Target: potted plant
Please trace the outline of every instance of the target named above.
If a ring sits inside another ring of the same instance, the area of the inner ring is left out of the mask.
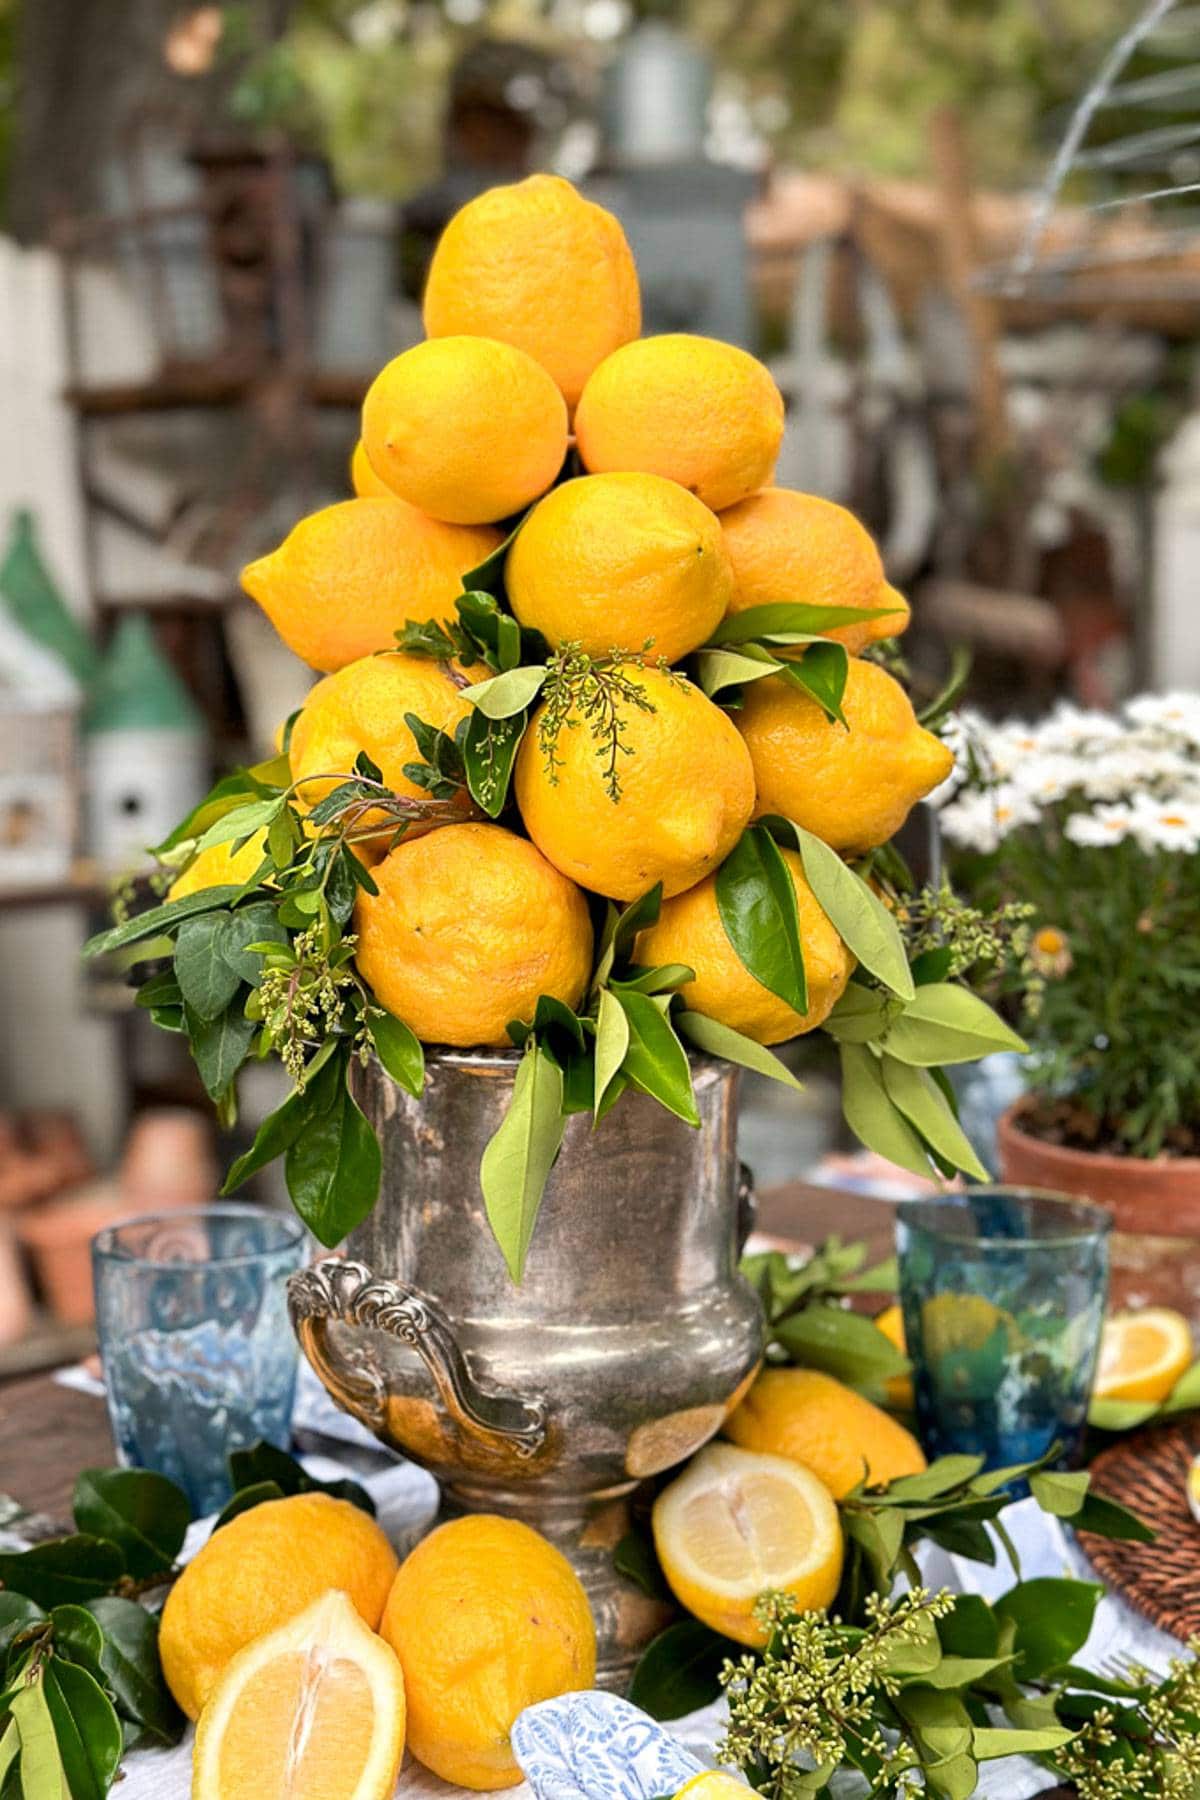
[[[1036,726],[960,715],[962,738],[957,777],[941,798],[940,821],[955,882],[983,908],[1017,897],[1032,907],[1018,1023],[1031,1042],[1027,1094],[1007,1110],[998,1132],[1004,1178],[1088,1196],[1112,1210],[1119,1231],[1132,1234],[1200,1237],[1200,899],[1200,695],[1135,697],[1115,715],[1062,704]]]

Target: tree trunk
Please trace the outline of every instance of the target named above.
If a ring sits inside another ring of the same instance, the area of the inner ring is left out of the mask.
[[[10,193],[10,229],[26,243],[45,240],[56,219],[95,211],[102,206],[101,173],[114,157],[127,153],[139,123],[153,124],[156,132],[183,143],[200,123],[212,124],[234,71],[218,54],[215,70],[194,79],[175,75],[163,57],[168,28],[188,9],[183,0],[27,0],[20,10],[18,56],[23,78]],[[253,0],[263,37],[275,35],[284,25],[294,0]]]

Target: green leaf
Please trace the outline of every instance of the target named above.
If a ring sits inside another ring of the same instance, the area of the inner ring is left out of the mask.
[[[830,641],[819,641],[809,646],[800,659],[784,664],[783,678],[807,692],[831,721],[846,727],[842,704],[848,673],[848,653],[844,645]]]
[[[47,1666],[44,1677],[45,1695],[72,1800],[105,1800],[122,1758],[124,1743],[120,1722],[111,1701],[91,1674],[82,1667],[56,1658]]]
[[[989,1180],[988,1172],[980,1161],[957,1121],[942,1092],[927,1071],[899,1062],[885,1053],[880,1064],[884,1087],[890,1100],[929,1145],[958,1169],[983,1181]]]
[[[1016,1627],[1012,1647],[1019,1658],[1018,1676],[1025,1681],[1034,1681],[1073,1659],[1090,1635],[1096,1608],[1105,1590],[1101,1584],[1063,1578],[1043,1577],[1020,1583],[994,1603],[996,1615],[1002,1620],[1011,1620]]]
[[[651,1541],[643,1533],[631,1530],[622,1537],[613,1551],[613,1562],[615,1569],[651,1598],[666,1600],[671,1596]]]
[[[873,1511],[846,1510],[842,1517],[843,1527],[848,1537],[861,1548],[867,1557],[876,1591],[886,1595],[891,1591],[897,1562],[903,1546],[904,1534],[904,1518],[898,1510],[877,1509]]]
[[[959,1594],[955,1599],[953,1612],[938,1622],[938,1632],[947,1659],[996,1659],[999,1639],[997,1621],[989,1603],[978,1594]]]
[[[223,956],[221,946],[228,914],[207,914],[184,923],[177,935],[175,956],[175,973],[185,1003],[201,1021],[211,1021],[224,1011],[240,986],[240,977]]]
[[[547,1180],[561,1145],[565,1124],[563,1112],[563,1073],[557,1061],[534,1037],[530,1038],[518,1069],[508,1112],[484,1151],[480,1166],[480,1181],[489,1221],[514,1283],[520,1283],[531,1238]]]
[[[19,1774],[20,1790],[24,1800],[72,1800],[60,1752],[54,1723],[47,1701],[43,1679],[39,1678],[20,1689],[10,1702],[10,1710],[20,1735]]]
[[[20,1740],[19,1731],[15,1721],[6,1720],[0,1714],[0,1795],[5,1792],[10,1774],[14,1771],[20,1748]]]
[[[629,1029],[629,1043],[622,1065],[622,1072],[632,1085],[657,1100],[671,1112],[693,1126],[699,1124],[687,1055],[668,1019],[654,998],[634,992],[618,991],[617,998],[625,1013]]]
[[[368,1491],[355,1481],[344,1478],[325,1483],[310,1475],[299,1461],[280,1448],[263,1439],[250,1447],[232,1452],[228,1458],[231,1479],[236,1492],[241,1493],[267,1483],[277,1486],[285,1496],[308,1493],[321,1493],[348,1501],[373,1517],[376,1510]]]
[[[718,909],[725,934],[742,964],[756,980],[801,1015],[808,1011],[807,986],[800,936],[798,908],[792,878],[777,845],[763,826],[750,826],[716,873],[716,894]]]
[[[594,1055],[595,1065],[593,1110],[598,1119],[600,1106],[628,1051],[630,1040],[630,1027],[625,1010],[613,991],[606,987],[600,990]]]
[[[285,1177],[290,1199],[304,1222],[322,1244],[330,1248],[338,1244],[370,1213],[378,1196],[382,1161],[379,1143],[371,1126],[348,1091],[345,1080],[346,1068],[344,1054],[326,1065],[337,1072],[337,1085],[330,1106],[310,1118],[286,1152]]]
[[[985,1680],[997,1671],[1009,1667],[1010,1658],[966,1658],[944,1655],[937,1668],[922,1676],[922,1681],[932,1687],[943,1690],[959,1690]]]
[[[1059,1750],[1074,1740],[1078,1733],[1061,1727],[1049,1727],[1038,1730],[975,1727],[973,1741],[973,1753],[978,1761],[993,1760],[1009,1756],[1040,1756]]]
[[[859,609],[845,606],[779,602],[752,607],[726,617],[709,640],[709,645],[726,645],[817,636],[846,625],[862,624],[898,613],[898,608]]]
[[[217,1100],[225,1093],[246,1057],[257,1029],[256,1022],[246,1018],[239,1002],[235,1001],[213,1020],[203,1020],[185,1007],[185,1021],[195,1063],[206,1091],[212,1100]]]
[[[887,1494],[890,1499],[915,1502],[938,1498],[971,1481],[982,1471],[984,1460],[982,1456],[959,1453],[939,1457],[925,1470],[917,1474],[897,1478],[888,1485]]]
[[[24,1552],[0,1552],[0,1585],[28,1598],[46,1610],[67,1603],[83,1603],[108,1592],[126,1571],[123,1554],[113,1543],[89,1535],[79,1534],[38,1544]]]
[[[138,1580],[171,1568],[182,1546],[192,1515],[188,1498],[176,1484],[160,1473],[137,1469],[84,1469],[76,1480],[73,1496],[73,1516],[79,1530],[117,1545],[124,1557],[127,1571]]]
[[[422,1045],[411,1028],[388,1012],[368,1014],[367,1025],[374,1047],[385,1070],[398,1084],[416,1098],[423,1093],[425,1078],[425,1063]]]
[[[884,1086],[879,1060],[865,1047],[844,1043],[839,1046],[843,1114],[850,1129],[867,1148],[915,1174],[928,1177],[930,1173],[929,1158],[920,1140],[889,1097]]]
[[[803,1085],[771,1050],[732,1028],[701,1013],[685,1011],[676,1015],[675,1024],[679,1032],[702,1051],[738,1064],[802,1093]]]
[[[1179,1378],[1163,1407],[1164,1414],[1170,1416],[1185,1411],[1200,1407],[1200,1361],[1197,1361]]]
[[[972,654],[966,647],[959,645],[952,651],[950,672],[946,682],[936,696],[917,712],[917,721],[927,729],[931,729],[951,712],[967,687],[972,668]]]
[[[674,1623],[650,1642],[637,1664],[628,1691],[629,1701],[657,1720],[668,1721],[685,1715],[716,1699],[721,1691],[719,1674],[727,1657],[737,1654],[740,1648],[698,1621],[687,1619]]]
[[[1163,1408],[1156,1402],[1114,1400],[1092,1397],[1088,1409],[1088,1424],[1095,1429],[1115,1433],[1136,1429],[1157,1416]]]
[[[159,1618],[137,1602],[120,1598],[101,1598],[90,1601],[86,1609],[96,1618],[104,1638],[100,1661],[119,1714],[162,1744],[173,1744],[180,1739],[186,1723],[165,1682],[158,1649]]]
[[[0,1589],[0,1677],[3,1673],[4,1661],[14,1638],[29,1626],[43,1621],[46,1615],[41,1607],[25,1595]]]
[[[868,971],[900,998],[910,1002],[916,995],[902,939],[894,917],[868,884],[819,838],[791,821],[778,822],[791,835],[801,856],[806,880],[819,904],[862,968]]]
[[[527,511],[500,544],[477,566],[462,576],[464,591],[469,594],[478,591],[489,596],[502,591],[504,570],[508,554],[527,515]]]
[[[269,901],[259,901],[238,908],[222,917],[223,923],[218,942],[219,953],[237,977],[251,986],[257,986],[262,976],[262,955],[249,947],[258,944],[288,944],[288,934],[278,919],[275,906]]]
[[[489,818],[498,818],[506,804],[513,765],[528,723],[526,715],[518,715],[501,720],[492,720],[476,708],[470,715],[463,745],[463,761],[470,793]]]
[[[538,695],[546,680],[547,668],[543,665],[514,668],[462,690],[462,696],[489,719],[498,720],[512,717],[525,711]]]
[[[893,995],[851,981],[825,1020],[823,1029],[840,1043],[863,1044],[880,1041],[901,1004]]]
[[[696,680],[703,693],[711,698],[728,688],[745,684],[780,671],[785,665],[765,654],[752,655],[730,650],[713,648],[700,650],[696,656]]]
[[[638,933],[656,923],[660,915],[662,898],[662,885],[660,881],[621,910],[615,922],[612,940],[612,947],[615,959],[623,959],[632,955]]]
[[[273,798],[259,800],[232,810],[212,824],[197,840],[196,848],[197,854],[215,846],[251,837],[257,832],[269,827],[287,804],[282,794]]]
[[[85,943],[82,953],[85,957],[105,955],[144,940],[169,932],[186,920],[205,914],[226,909],[243,893],[241,885],[221,884],[148,909],[129,920],[97,934]]]
[[[1158,1533],[1135,1513],[1105,1494],[1089,1491],[1082,1507],[1072,1520],[1075,1531],[1087,1531],[1112,1540],[1148,1543],[1156,1541]]]
[[[330,1108],[337,1094],[341,1065],[335,1055],[309,1078],[304,1089],[295,1091],[273,1112],[264,1119],[249,1150],[234,1162],[221,1189],[222,1195],[231,1194],[253,1174],[287,1151],[313,1119]]]
[[[996,1051],[1025,1052],[1028,1047],[984,1001],[964,987],[946,983],[934,983],[921,986],[901,1014],[894,1019],[883,1043],[889,1055],[909,1064],[928,1067],[973,1061]]]
[[[266,1503],[286,1497],[285,1492],[275,1480],[265,1480],[248,1485],[235,1492],[217,1517],[212,1528],[214,1533],[227,1525],[242,1514]]]
[[[906,1358],[897,1350],[871,1320],[834,1304],[815,1303],[773,1326],[773,1336],[787,1352],[791,1360],[801,1366],[823,1370],[854,1389],[877,1388],[889,1377],[903,1373],[910,1367]]]
[[[637,973],[619,980],[614,978],[611,982],[612,988],[628,992],[633,991],[653,995],[676,992],[695,979],[695,970],[689,965],[672,963],[637,969]]]
[[[1029,1482],[1031,1492],[1042,1511],[1059,1518],[1073,1518],[1081,1509],[1087,1496],[1091,1478],[1087,1471],[1070,1472],[1045,1470],[1031,1475]]]

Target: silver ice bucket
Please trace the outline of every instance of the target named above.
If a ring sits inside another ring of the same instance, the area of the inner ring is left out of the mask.
[[[706,1058],[693,1062],[699,1130],[689,1127],[644,1096],[629,1091],[596,1129],[587,1115],[572,1117],[543,1201],[521,1286],[514,1286],[489,1228],[478,1180],[479,1158],[507,1108],[518,1060],[514,1053],[448,1053],[430,1057],[425,1094],[413,1100],[374,1063],[357,1076],[357,1096],[383,1143],[382,1196],[373,1214],[347,1241],[345,1257],[329,1256],[291,1281],[291,1316],[304,1351],[332,1397],[386,1443],[430,1469],[441,1482],[446,1511],[491,1510],[525,1519],[565,1550],[589,1592],[599,1635],[599,1679],[616,1684],[664,1618],[663,1608],[614,1572],[611,1551],[628,1525],[628,1498],[640,1482],[683,1461],[715,1434],[756,1373],[763,1350],[758,1298],[737,1272],[740,1183],[736,1151],[735,1070]]]

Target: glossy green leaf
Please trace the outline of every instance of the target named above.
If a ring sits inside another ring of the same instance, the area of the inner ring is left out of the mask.
[[[798,1091],[803,1091],[803,1085],[779,1058],[770,1049],[730,1027],[701,1013],[685,1011],[677,1014],[674,1022],[679,1033],[704,1052],[732,1062]]]
[[[237,977],[251,986],[257,986],[262,976],[262,954],[248,947],[257,944],[287,944],[288,934],[278,919],[275,905],[268,901],[259,901],[238,908],[230,913],[219,916],[224,920],[217,947],[222,958]],[[176,962],[180,951],[177,946]]]
[[[824,1022],[823,1029],[839,1043],[862,1044],[879,1042],[903,1003],[886,992],[851,981]]]
[[[1078,1733],[1062,1727],[1025,1730],[1006,1728],[975,1727],[973,1741],[973,1753],[979,1762],[1011,1756],[1041,1756],[1061,1749],[1074,1740]]]
[[[618,960],[633,956],[637,936],[641,931],[656,923],[660,915],[662,899],[662,882],[658,883],[623,908],[616,919],[612,940],[613,953]]]
[[[369,1214],[378,1196],[381,1171],[381,1150],[374,1131],[345,1086],[345,1064],[339,1057],[331,1066],[338,1070],[338,1084],[330,1106],[310,1118],[286,1152],[285,1177],[289,1194],[300,1217],[321,1243],[329,1248],[338,1244]]]
[[[547,1179],[560,1148],[565,1126],[563,1111],[563,1076],[561,1066],[535,1038],[530,1038],[517,1072],[508,1112],[484,1151],[480,1166],[480,1183],[490,1224],[514,1282],[519,1285]]]
[[[784,678],[807,693],[825,713],[829,720],[846,728],[842,703],[847,679],[849,658],[844,645],[830,641],[819,641],[810,646],[801,658],[787,663],[783,670]]]
[[[801,855],[806,879],[819,904],[861,966],[902,999],[910,1002],[916,993],[902,939],[894,917],[868,884],[819,838],[789,821],[779,821],[780,828],[788,833]]]
[[[892,1376],[903,1374],[909,1367],[907,1359],[896,1349],[870,1319],[834,1304],[815,1303],[774,1325],[773,1334],[795,1364],[824,1371],[850,1387],[875,1389]]]
[[[418,1098],[423,1093],[425,1078],[425,1063],[423,1047],[411,1028],[388,1012],[368,1014],[368,1029],[377,1054],[386,1072],[411,1095]]]
[[[129,1573],[139,1579],[170,1569],[183,1544],[192,1515],[188,1498],[175,1483],[157,1472],[137,1469],[84,1470],[76,1480],[72,1500],[74,1520],[80,1530],[118,1545]]]
[[[46,1615],[40,1606],[23,1594],[0,1589],[0,1676],[3,1675],[4,1661],[10,1646],[17,1635],[29,1626],[43,1621]]]
[[[228,1525],[236,1518],[260,1505],[286,1497],[284,1489],[274,1480],[263,1480],[248,1485],[235,1492],[215,1520],[212,1529],[214,1533]]]
[[[232,1193],[253,1174],[286,1152],[314,1118],[331,1106],[337,1095],[342,1066],[338,1056],[331,1056],[308,1080],[304,1089],[295,1091],[273,1112],[264,1119],[249,1150],[234,1162],[221,1189],[222,1196]]]
[[[525,711],[539,694],[546,680],[547,668],[542,665],[533,667],[516,667],[462,690],[462,696],[489,719],[498,720],[512,717]]]
[[[900,1167],[927,1178],[931,1172],[929,1159],[920,1139],[886,1092],[879,1060],[870,1050],[858,1045],[844,1043],[839,1046],[842,1108],[847,1125],[863,1145]]]
[[[63,1656],[85,1668],[96,1678],[102,1678],[103,1633],[95,1617],[85,1607],[73,1604],[66,1604],[52,1609],[50,1618],[53,1628],[53,1646],[56,1655]]]
[[[618,992],[618,1000],[625,1013],[629,1029],[629,1041],[622,1066],[622,1073],[634,1087],[656,1099],[678,1117],[695,1126],[699,1124],[687,1055],[665,1013],[652,997],[634,992]]]
[[[1000,1620],[1011,1620],[1015,1628],[1012,1647],[1019,1659],[1017,1673],[1022,1680],[1033,1681],[1073,1659],[1088,1641],[1097,1606],[1105,1590],[1100,1584],[1064,1578],[1043,1577],[1021,1582],[995,1602],[995,1611]]]
[[[941,1091],[927,1070],[902,1063],[886,1054],[880,1059],[883,1085],[890,1100],[929,1145],[956,1168],[983,1181],[989,1180],[988,1172],[980,1161]]]
[[[528,723],[527,716],[523,714],[500,720],[491,720],[476,708],[470,716],[463,744],[463,761],[470,793],[489,818],[499,818],[507,801],[513,765]]]
[[[1030,1476],[1029,1487],[1041,1510],[1059,1518],[1073,1518],[1081,1509],[1087,1496],[1091,1478],[1087,1471],[1071,1471],[1045,1470]]]
[[[691,966],[682,964],[666,964],[640,969],[621,980],[614,978],[611,983],[614,988],[628,992],[632,991],[653,995],[676,992],[695,979],[695,971]]]
[[[197,854],[223,843],[231,843],[253,836],[256,832],[268,828],[287,803],[282,795],[271,798],[257,800],[226,813],[203,832],[197,841]]]
[[[710,698],[731,687],[740,686],[778,672],[785,665],[766,654],[753,655],[732,650],[712,648],[700,650],[696,656],[696,680],[702,691]]]
[[[0,1796],[7,1790],[10,1775],[14,1774],[20,1750],[20,1736],[16,1722],[0,1714]]]
[[[177,1743],[186,1723],[165,1682],[158,1649],[159,1619],[137,1602],[109,1596],[88,1602],[87,1610],[95,1617],[103,1634],[102,1667],[119,1714],[147,1735],[164,1744]]]
[[[1112,1540],[1148,1543],[1156,1541],[1158,1532],[1134,1512],[1105,1494],[1089,1491],[1080,1510],[1072,1519],[1073,1528],[1077,1531],[1090,1532]]]
[[[615,993],[608,988],[602,988],[599,997],[594,1055],[595,1059],[594,1093],[593,1106],[598,1116],[601,1104],[628,1051],[630,1039],[630,1028],[626,1013]]]
[[[1024,1052],[1028,1047],[984,1001],[964,987],[946,983],[931,983],[918,988],[915,995],[889,1027],[884,1046],[889,1054],[906,1063],[927,1067],[974,1061],[996,1051]]]
[[[709,639],[709,645],[727,645],[776,640],[781,641],[820,635],[846,625],[858,625],[895,614],[897,608],[861,609],[853,607],[786,602],[777,602],[754,607],[726,616]]]
[[[109,1591],[125,1572],[125,1559],[115,1544],[83,1533],[44,1542],[22,1552],[0,1552],[0,1582],[5,1588],[33,1600],[45,1610],[67,1603],[84,1603]]]
[[[801,1015],[808,1009],[807,988],[795,891],[788,868],[777,845],[763,826],[749,827],[716,873],[717,906],[725,934],[743,966],[762,985]]]
[[[124,1743],[120,1722],[111,1701],[94,1677],[83,1667],[54,1658],[46,1668],[44,1680],[45,1697],[72,1800],[105,1800],[122,1758]]]
[[[9,1704],[20,1737],[18,1768],[22,1800],[72,1800],[43,1680],[38,1679],[22,1687]]]
[[[225,959],[221,947],[229,914],[208,914],[186,922],[179,930],[174,961],[175,974],[185,1003],[199,1020],[208,1021],[215,1019],[229,1004],[241,984],[240,976]]]
[[[740,1653],[740,1648],[694,1619],[685,1619],[669,1626],[646,1647],[634,1671],[627,1694],[630,1702],[655,1719],[666,1722],[683,1716],[715,1700],[721,1692],[719,1674],[726,1659]]]
[[[193,893],[148,909],[131,919],[97,934],[85,943],[82,954],[87,957],[107,954],[171,931],[188,919],[228,908],[243,891],[239,885],[223,884]]]
[[[239,1001],[235,999],[218,1017],[206,1021],[185,1006],[185,1023],[196,1067],[210,1099],[217,1100],[226,1092],[246,1057],[257,1029],[256,1022],[246,1018]]]
[[[321,1493],[346,1500],[371,1516],[375,1516],[375,1505],[366,1489],[347,1477],[324,1482],[309,1474],[301,1462],[274,1444],[261,1440],[248,1448],[233,1451],[228,1458],[231,1478],[237,1494],[267,1483],[277,1486],[285,1496],[308,1493]]]
[[[670,1599],[670,1592],[662,1572],[651,1539],[640,1531],[630,1530],[617,1544],[613,1552],[613,1564],[615,1569],[650,1598],[664,1600]]]

